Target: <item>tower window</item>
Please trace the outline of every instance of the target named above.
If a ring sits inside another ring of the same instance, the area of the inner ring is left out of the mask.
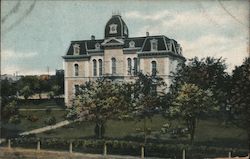
[[[97,62],[94,58],[93,63],[93,76],[97,76]]]
[[[132,63],[131,58],[129,58],[127,59],[128,67],[128,75],[131,75],[132,69]]]
[[[133,70],[135,71],[133,72],[135,76],[136,75],[137,75],[138,70],[137,69],[137,58],[133,58],[134,66]]]
[[[80,65],[76,64],[74,66],[74,75],[77,76],[79,75],[79,66]]]
[[[95,44],[95,49],[98,49],[96,50],[100,49],[100,44],[98,43]]]
[[[151,63],[152,69],[152,76],[156,76],[157,70],[157,65],[156,61],[152,61]]]
[[[129,47],[132,48],[136,47],[135,46],[135,42],[134,41],[130,41],[129,43]]]
[[[102,67],[103,63],[102,65],[102,60],[100,59],[98,60],[99,64],[99,76],[102,76],[102,69],[103,65]]]
[[[80,45],[78,44],[74,44],[73,47],[74,55],[79,55],[80,53]]]
[[[151,41],[150,39],[151,47],[151,51],[157,51],[158,49],[158,41],[156,39],[152,39]]]
[[[111,24],[110,26],[109,24],[110,30],[110,32],[108,33],[112,34],[116,34],[117,32],[117,24]]]
[[[116,59],[114,58],[111,59],[112,65],[112,75],[116,74]]]

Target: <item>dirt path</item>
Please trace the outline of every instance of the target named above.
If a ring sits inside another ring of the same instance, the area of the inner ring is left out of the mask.
[[[64,120],[66,121],[62,121],[58,123],[57,123],[54,125],[44,127],[36,129],[29,131],[23,132],[18,135],[20,135],[24,136],[25,135],[36,134],[51,130],[59,128],[63,126],[68,125],[77,121],[80,121],[78,120],[71,121],[67,120]]]

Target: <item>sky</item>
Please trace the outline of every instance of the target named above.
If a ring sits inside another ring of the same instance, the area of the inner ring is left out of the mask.
[[[208,1],[188,0],[184,1],[164,0],[147,1],[139,0],[108,0],[104,1],[62,0],[27,0],[23,1],[15,0],[1,0],[1,74],[11,74],[16,73],[26,75],[45,74],[49,70],[52,75],[56,69],[63,69],[63,61],[62,56],[65,55],[71,41],[76,40],[86,40],[90,39],[91,35],[95,35],[96,39],[104,39],[104,29],[107,22],[111,17],[113,12],[119,12],[128,27],[130,37],[145,36],[147,31],[151,35],[164,35],[177,41],[183,47],[183,55],[188,59],[196,56],[200,58],[210,56],[218,58],[221,57],[225,59],[228,67],[227,71],[230,72],[237,65],[242,64],[244,58],[249,55],[249,15],[250,1],[244,0],[218,1],[220,0]]]

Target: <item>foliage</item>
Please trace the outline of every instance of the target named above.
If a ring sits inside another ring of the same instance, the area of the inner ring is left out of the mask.
[[[126,113],[127,106],[125,98],[123,94],[123,90],[124,88],[122,84],[118,83],[112,83],[111,81],[105,80],[98,80],[96,81],[87,83],[81,86],[81,89],[79,93],[74,100],[73,107],[76,107],[76,110],[78,118],[80,118],[84,120],[90,120],[95,122],[99,129],[98,134],[96,134],[99,138],[103,138],[102,128],[105,124],[108,119],[118,118]]]
[[[56,118],[53,116],[49,116],[51,117],[46,118],[44,121],[45,124],[48,125],[52,125],[56,124]]]
[[[67,108],[67,111],[66,118],[70,120],[73,120],[77,118],[77,112],[76,107],[69,107],[71,108]]]
[[[147,127],[146,120],[149,119],[151,120],[152,116],[157,113],[160,105],[160,100],[161,102],[159,95],[161,93],[156,91],[160,89],[164,91],[164,83],[161,78],[158,78],[154,76],[150,76],[139,73],[138,78],[133,86],[133,93],[132,95],[133,97],[131,101],[133,106],[133,117],[135,117],[138,121],[143,120],[144,124],[143,130],[139,129],[138,130],[138,131],[142,131],[144,134],[144,144],[146,144],[147,136],[151,134],[151,128]]]
[[[20,95],[23,95],[26,100],[32,95],[33,95],[33,91],[31,90],[29,86],[24,86],[20,91]]]
[[[16,89],[16,84],[12,82],[7,79],[2,79],[4,80],[0,80],[1,90],[1,97],[4,98],[10,98],[8,97],[12,96],[16,95],[17,87]]]
[[[49,107],[50,108],[46,108],[45,112],[48,114],[51,114],[52,109]]]
[[[237,126],[246,130],[248,134],[248,142],[250,145],[250,126],[249,128],[250,122],[250,116],[249,118],[250,110],[250,58],[246,58],[242,65],[238,67],[236,67],[233,71],[232,79],[232,83],[231,100],[230,98],[232,116],[233,120]]]
[[[9,118],[15,115],[18,115],[19,113],[18,107],[16,101],[13,101],[9,102],[5,107],[4,106],[2,111],[1,114],[4,120],[5,119],[9,120]]]
[[[60,95],[60,86],[59,85],[55,85],[53,86],[52,87],[52,91],[55,97],[56,96]]]
[[[205,91],[194,84],[183,84],[181,88],[173,102],[169,110],[169,114],[175,117],[184,119],[186,121],[186,125],[190,135],[191,135],[191,140],[193,143],[197,121],[202,114],[207,112],[212,109],[215,102],[212,97],[212,92],[208,91],[209,90]]]
[[[91,153],[95,153],[95,154],[103,152],[103,145],[106,144],[107,146],[108,154],[128,155],[139,156],[140,152],[141,143],[137,142],[122,140],[107,140],[104,142],[103,140],[83,139],[71,139],[71,141],[65,139],[61,138],[40,138],[40,139],[33,137],[20,137],[11,140],[12,144],[16,147],[30,147],[31,146],[36,147],[37,140],[41,141],[42,148],[47,149],[68,150],[69,144],[72,141],[73,147],[73,151],[78,152]],[[217,156],[224,156],[230,152],[235,156],[249,153],[247,150],[237,149],[233,149],[233,153],[231,148],[224,148],[213,146],[195,145],[192,147],[190,147],[186,144],[158,143],[160,142],[152,143],[154,142],[146,144],[145,151],[147,157],[175,158],[181,158],[183,149],[187,150],[186,151],[187,158],[207,158],[205,157],[213,158]]]
[[[9,118],[9,123],[18,124],[21,122],[20,117],[19,115],[14,115]]]
[[[204,90],[208,90],[208,89],[213,92],[213,98],[217,100],[218,104],[220,107],[221,112],[225,115],[226,112],[228,96],[230,91],[230,77],[226,71],[226,66],[225,62],[226,61],[221,58],[215,59],[217,58],[209,57],[198,59],[196,56],[195,58],[188,60],[190,61],[186,64],[184,63],[180,65],[179,66],[176,73],[172,73],[174,77],[173,84],[170,89],[172,94],[171,99],[175,98],[176,94],[183,84],[186,83],[194,84]]]
[[[32,122],[35,122],[39,120],[39,118],[35,115],[28,115],[27,117],[27,121],[28,120]]]

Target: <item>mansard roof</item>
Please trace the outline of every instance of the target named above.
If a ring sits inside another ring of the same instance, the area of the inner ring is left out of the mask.
[[[175,55],[183,58],[182,54],[177,53],[177,48],[178,50],[179,45],[176,41],[167,37],[163,35],[159,35],[155,36],[151,36],[137,37],[133,37],[121,39],[114,39],[114,37],[113,37],[109,39],[97,39],[91,40],[71,41],[71,43],[66,55],[73,55],[73,47],[76,43],[80,45],[80,54],[78,55],[90,55],[93,53],[100,53],[104,52],[105,42],[112,42],[116,40],[122,44],[121,47],[126,50],[127,48],[127,50],[131,49],[131,50],[135,49],[137,52],[142,53],[146,53],[151,52],[151,40],[156,40],[158,48],[156,52],[158,51],[161,52],[171,52],[171,55]],[[135,44],[133,48],[130,48],[129,44],[132,40]],[[97,42],[100,46],[101,47],[97,48],[96,47]]]

